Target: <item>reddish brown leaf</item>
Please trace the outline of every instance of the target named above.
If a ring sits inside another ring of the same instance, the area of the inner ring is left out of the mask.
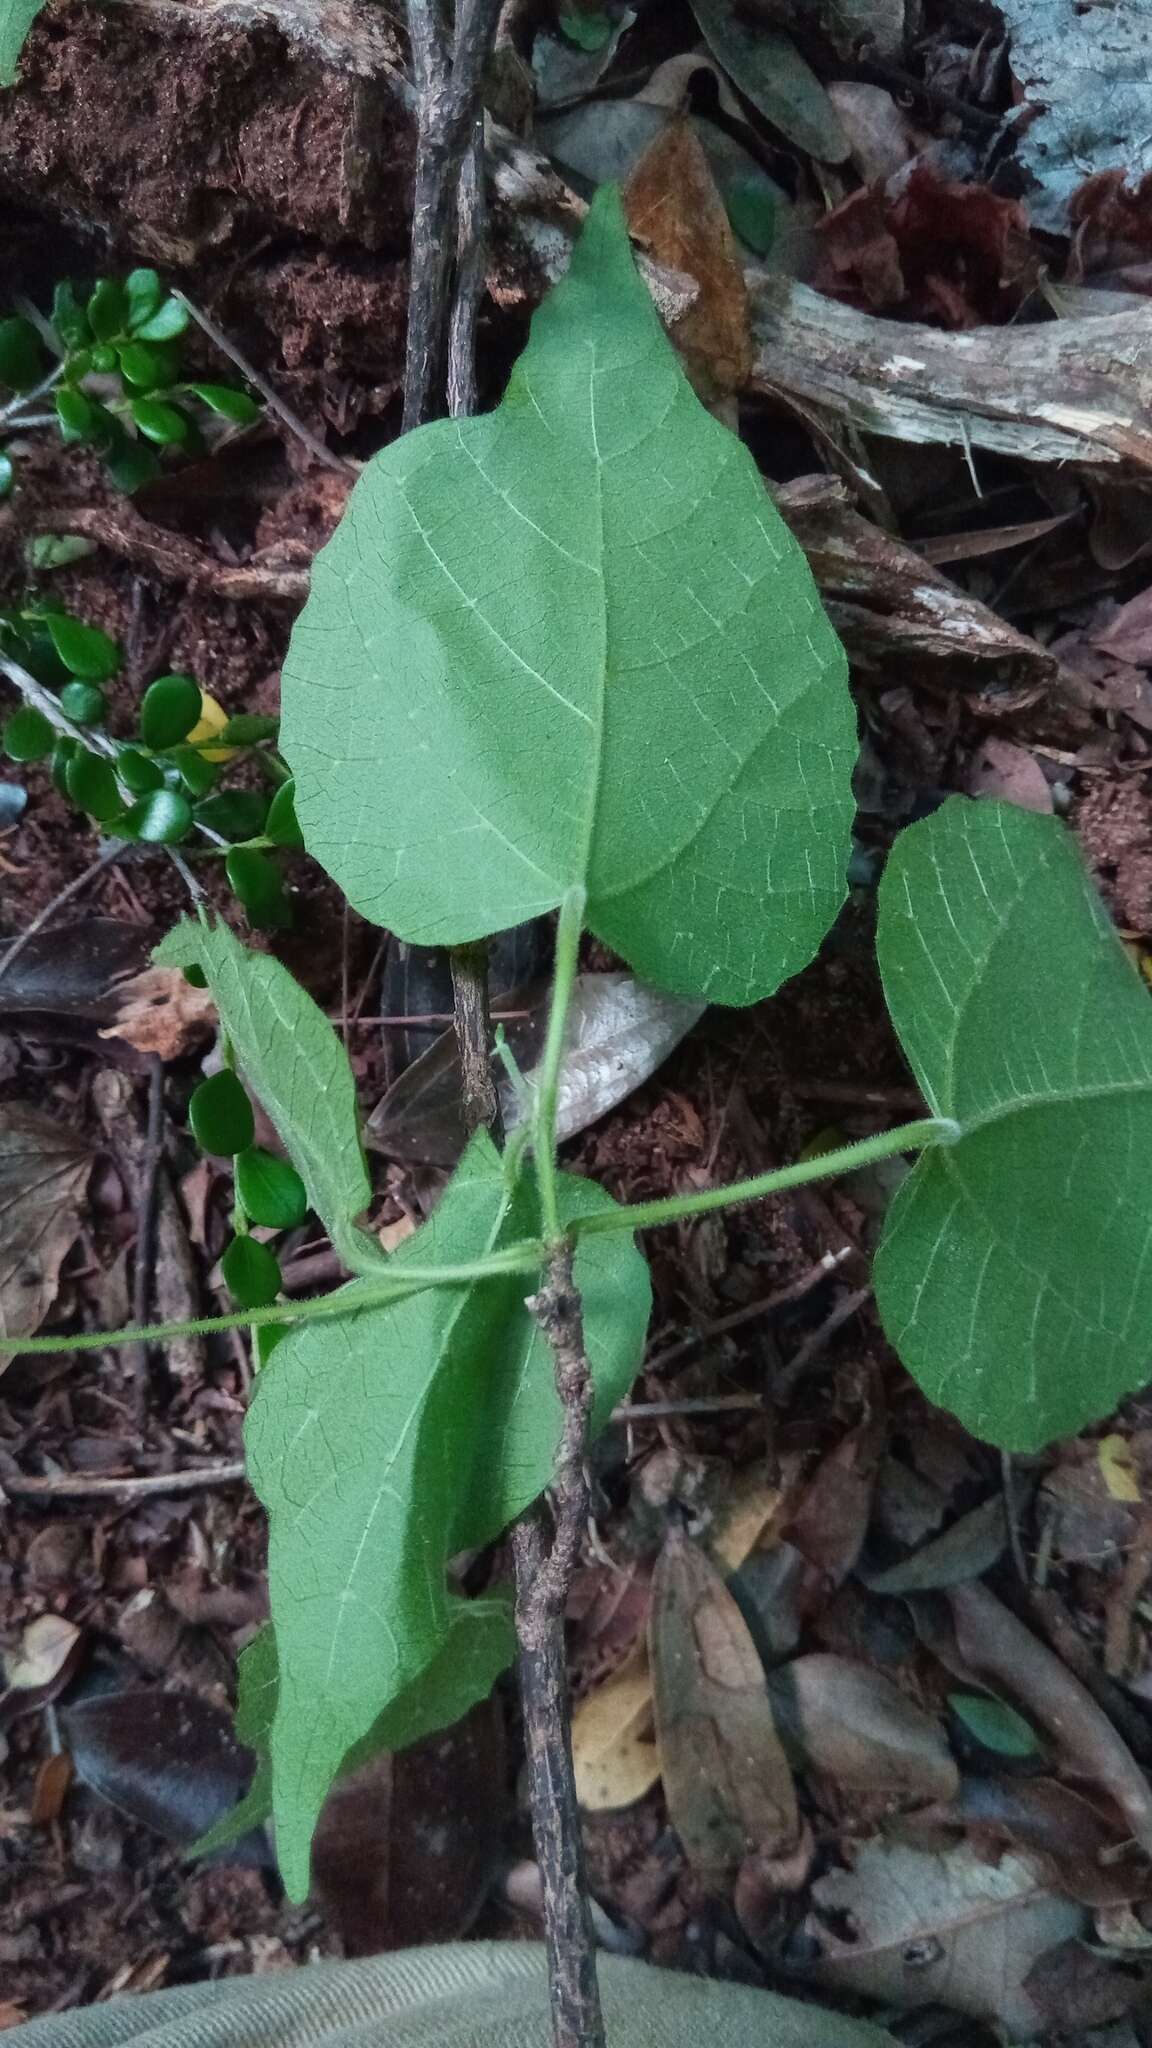
[[[699,139],[689,121],[676,118],[650,145],[628,178],[623,194],[630,230],[658,265],[689,274],[699,288],[695,301],[675,324],[672,336],[684,354],[688,371],[705,399],[742,389],[747,383],[752,360],[747,293],[735,241]]]

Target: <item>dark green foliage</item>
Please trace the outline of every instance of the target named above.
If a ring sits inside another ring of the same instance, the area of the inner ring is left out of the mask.
[[[261,1308],[272,1303],[280,1292],[281,1278],[279,1265],[274,1254],[262,1243],[247,1234],[235,1238],[224,1253],[221,1264],[224,1280],[237,1306],[243,1309]]]
[[[24,763],[39,761],[47,757],[52,751],[56,738],[55,730],[43,713],[29,705],[19,710],[6,720],[3,730],[3,749],[10,759]]]
[[[199,1084],[189,1102],[189,1120],[194,1134],[202,1149],[213,1155],[226,1156],[239,1153],[252,1146],[255,1138],[254,1112],[246,1091],[233,1071],[226,1068]]]
[[[290,1163],[258,1146],[252,1146],[237,1154],[234,1165],[236,1194],[241,1205],[251,1222],[279,1230],[293,1228],[303,1221],[308,1209],[307,1194],[302,1179]]]
[[[201,689],[193,679],[185,675],[170,674],[154,680],[145,693],[140,710],[140,733],[144,744],[151,749],[161,750],[172,747],[183,741],[199,720],[201,708]]]

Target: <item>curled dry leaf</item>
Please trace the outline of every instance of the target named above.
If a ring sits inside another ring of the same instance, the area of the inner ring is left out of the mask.
[[[652,142],[630,174],[623,195],[630,231],[655,263],[689,274],[699,287],[696,298],[673,327],[672,336],[685,358],[686,368],[703,400],[745,388],[752,363],[747,292],[734,238],[699,137],[689,120],[678,118]]]
[[[912,1806],[955,1797],[960,1775],[940,1722],[907,1699],[890,1679],[866,1665],[838,1655],[815,1653],[799,1657],[769,1676],[768,1688],[781,1738],[796,1769],[829,1778],[837,1790],[848,1795],[875,1794],[882,1803]]]
[[[889,1595],[929,1591],[979,1578],[995,1564],[1007,1544],[1007,1518],[1002,1494],[993,1495],[909,1557],[883,1571],[861,1575],[871,1591]]]
[[[1083,1909],[1048,1892],[1038,1866],[1027,1857],[1007,1853],[994,1862],[983,1861],[967,1843],[936,1854],[879,1839],[856,1848],[851,1868],[828,1872],[812,1887],[813,1908],[804,1926],[822,1951],[809,1973],[814,1981],[841,1992],[850,1990],[901,2007],[940,2004],[1005,2027],[1015,2040],[1036,2033],[1041,2018],[1023,1988],[1030,1969],[1046,1949],[1081,1932],[1087,1924]]]
[[[91,1153],[70,1131],[26,1104],[13,1103],[0,1106],[0,1337],[10,1342],[0,1353],[0,1371],[16,1350],[9,1340],[36,1331],[55,1299],[61,1267],[79,1229],[79,1208],[91,1165]]]
[[[696,1874],[709,1889],[726,1890],[748,1858],[786,1868],[801,1848],[802,1829],[791,1771],[778,1734],[759,1656],[740,1611],[715,1566],[681,1530],[671,1529],[655,1568],[649,1639],[656,1727],[668,1812]]]
[[[213,1034],[217,1020],[216,1006],[208,990],[194,988],[179,969],[152,966],[120,985],[117,993],[119,1006],[111,1026],[99,1032],[101,1037],[123,1039],[141,1053],[158,1055],[165,1062],[184,1057]]]
[[[80,1638],[80,1629],[62,1616],[50,1613],[34,1619],[24,1627],[18,1651],[4,1659],[5,1677],[9,1687],[20,1692],[40,1692],[52,1687],[74,1661]]]
[[[1152,1871],[1147,1858],[1137,1853],[1124,1855],[1125,1826],[1117,1814],[1107,1819],[1089,1800],[1053,1779],[1044,1777],[1011,1779],[966,1777],[959,1792],[958,1811],[967,1825],[995,1839],[1046,1858],[1052,1883],[1085,1906],[1101,1908],[1148,1898],[1152,1892]]]

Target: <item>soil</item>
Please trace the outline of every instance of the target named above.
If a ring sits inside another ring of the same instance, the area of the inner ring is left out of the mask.
[[[397,430],[402,374],[413,144],[411,122],[381,77],[351,76],[265,22],[216,19],[215,9],[50,3],[31,34],[17,91],[0,95],[0,266],[7,286],[44,302],[61,274],[154,262],[212,316],[312,429],[339,455],[367,455]],[[0,1647],[11,1653],[45,1615],[77,1630],[68,1669],[25,1702],[0,1697],[0,2021],[195,1978],[282,1968],[347,1948],[386,1945],[396,1935],[384,1884],[365,1931],[363,1901],[286,1906],[269,1858],[189,1867],[168,1812],[141,1822],[141,1755],[123,1758],[114,1800],[59,1764],[69,1706],[106,1688],[178,1688],[210,1717],[234,1692],[235,1658],[266,1614],[263,1517],[250,1494],[230,1481],[185,1494],[71,1501],[13,1493],[0,1525]],[[823,1517],[824,1550],[805,1581],[813,1643],[884,1661],[877,1644],[900,1637],[898,1603],[869,1602],[844,1561],[863,1537],[856,1495],[824,1462],[858,1449],[869,1505],[886,1444],[960,1513],[1000,1482],[987,1450],[928,1411],[880,1334],[863,1278],[889,1185],[865,1176],[660,1232],[651,1240],[655,1310],[636,1402],[760,1395],[786,1387],[774,1413],[750,1407],[613,1428],[597,1453],[594,1525],[572,1609],[572,1672],[578,1698],[619,1665],[637,1640],[668,1502],[714,1502],[738,1475],[791,1473],[797,1555],[808,1524]],[[859,677],[870,752],[852,900],[817,961],[768,1005],[709,1015],[656,1076],[570,1146],[566,1162],[625,1201],[699,1188],[916,1114],[914,1086],[887,1020],[871,944],[875,877],[893,830],[949,788],[960,787],[993,720],[1070,813],[1119,926],[1141,956],[1152,946],[1152,813],[1145,739],[1111,709],[1078,753],[1036,693],[965,666],[917,692],[913,666],[877,660]],[[221,1339],[182,1375],[122,1351],[20,1362],[8,1368],[0,1398],[0,1485],[32,1476],[147,1477],[239,1458],[250,1376],[244,1345]],[[131,1161],[146,1142],[149,1063],[119,1040],[98,1040],[62,1000],[52,1030],[35,1031],[6,1007],[0,979],[0,1103],[32,1102],[92,1144],[94,1166],[83,1228],[63,1267],[52,1326],[100,1328],[129,1318],[133,1260],[147,1206]],[[144,685],[164,670],[195,675],[229,712],[274,711],[294,605],[217,596],[193,579],[163,578],[132,550],[103,548],[51,577],[52,600],[113,634],[126,649],[112,729],[130,731]],[[218,566],[306,563],[338,519],[350,483],[268,421],[138,493],[137,511]],[[588,1827],[598,1900],[620,1936],[678,1966],[772,1975],[690,1875],[659,1794]],[[287,871],[295,925],[271,943],[333,1017],[341,1016],[368,1106],[395,1070],[396,1042],[371,1021],[379,1011],[384,941],[302,855]],[[0,835],[0,921],[19,933],[69,884],[89,874],[99,850],[92,831],[38,769],[5,765],[28,808]],[[514,1745],[455,1757],[468,1852],[489,1887],[480,1928],[512,1939],[534,1925],[503,1869],[528,1843]],[[203,1162],[184,1135],[202,1044],[171,1060],[163,1072],[164,1165],[179,1231],[206,1312],[222,1300],[215,1263],[226,1240],[229,1177]],[[21,494],[0,513],[0,604],[19,602],[29,587],[23,546],[31,534],[68,531],[69,510],[119,511],[98,464],[41,436],[21,456]],[[1052,1493],[1088,1517],[1087,1549],[1055,1544],[1072,1639],[1093,1656],[1120,1627],[1119,1550],[1091,1551],[1104,1509],[1093,1442],[1043,1468]],[[115,919],[150,938],[188,907],[173,866],[153,849],[93,873],[70,916]],[[746,423],[757,453],[779,477],[817,468],[829,452],[797,421],[758,404]],[[443,1178],[398,1162],[375,1160],[377,1222],[401,1233],[429,1207]],[[522,334],[530,280],[485,310],[481,376],[495,381]],[[1084,560],[1081,586],[1038,608],[1046,630],[1079,631],[1101,586],[1096,564]],[[283,1249],[302,1286],[330,1281],[337,1272],[322,1240],[296,1232]],[[429,1877],[429,1933],[451,1936],[476,1912]],[[131,1107],[119,1138],[99,1113],[101,1073],[130,1077]],[[802,1298],[727,1333],[712,1326],[811,1274]],[[980,271],[980,317],[1015,312],[1020,292]],[[822,1849],[860,1825],[834,1807],[814,1813]],[[1146,1617],[1129,1599],[1130,1670],[1147,1664]],[[1148,1417],[1136,1403],[1114,1426],[1143,1456]],[[404,53],[383,10],[373,33]],[[237,918],[218,873],[209,898]],[[1045,557],[1028,564],[1033,590],[1044,587]],[[1036,624],[1018,591],[1013,624]],[[987,573],[977,564],[971,588],[988,601]],[[194,362],[214,361],[207,343],[190,343]],[[1022,1509],[1031,1552],[1041,1525]]]

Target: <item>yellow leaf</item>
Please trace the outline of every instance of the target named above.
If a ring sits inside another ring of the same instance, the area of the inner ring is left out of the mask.
[[[201,715],[197,724],[187,736],[185,744],[196,747],[208,762],[224,763],[232,759],[240,750],[233,747],[211,747],[204,744],[216,738],[224,729],[228,722],[229,715],[212,695],[202,690],[201,695]]]
[[[1112,1434],[1101,1439],[1096,1448],[1101,1475],[1108,1493],[1113,1500],[1129,1503],[1139,1503],[1142,1496],[1129,1444],[1120,1434]]]
[[[573,1716],[572,1745],[577,1796],[583,1809],[594,1812],[609,1811],[632,1805],[651,1789],[659,1777],[659,1760],[655,1744],[651,1682],[646,1644],[641,1641],[621,1666],[578,1705]]]

